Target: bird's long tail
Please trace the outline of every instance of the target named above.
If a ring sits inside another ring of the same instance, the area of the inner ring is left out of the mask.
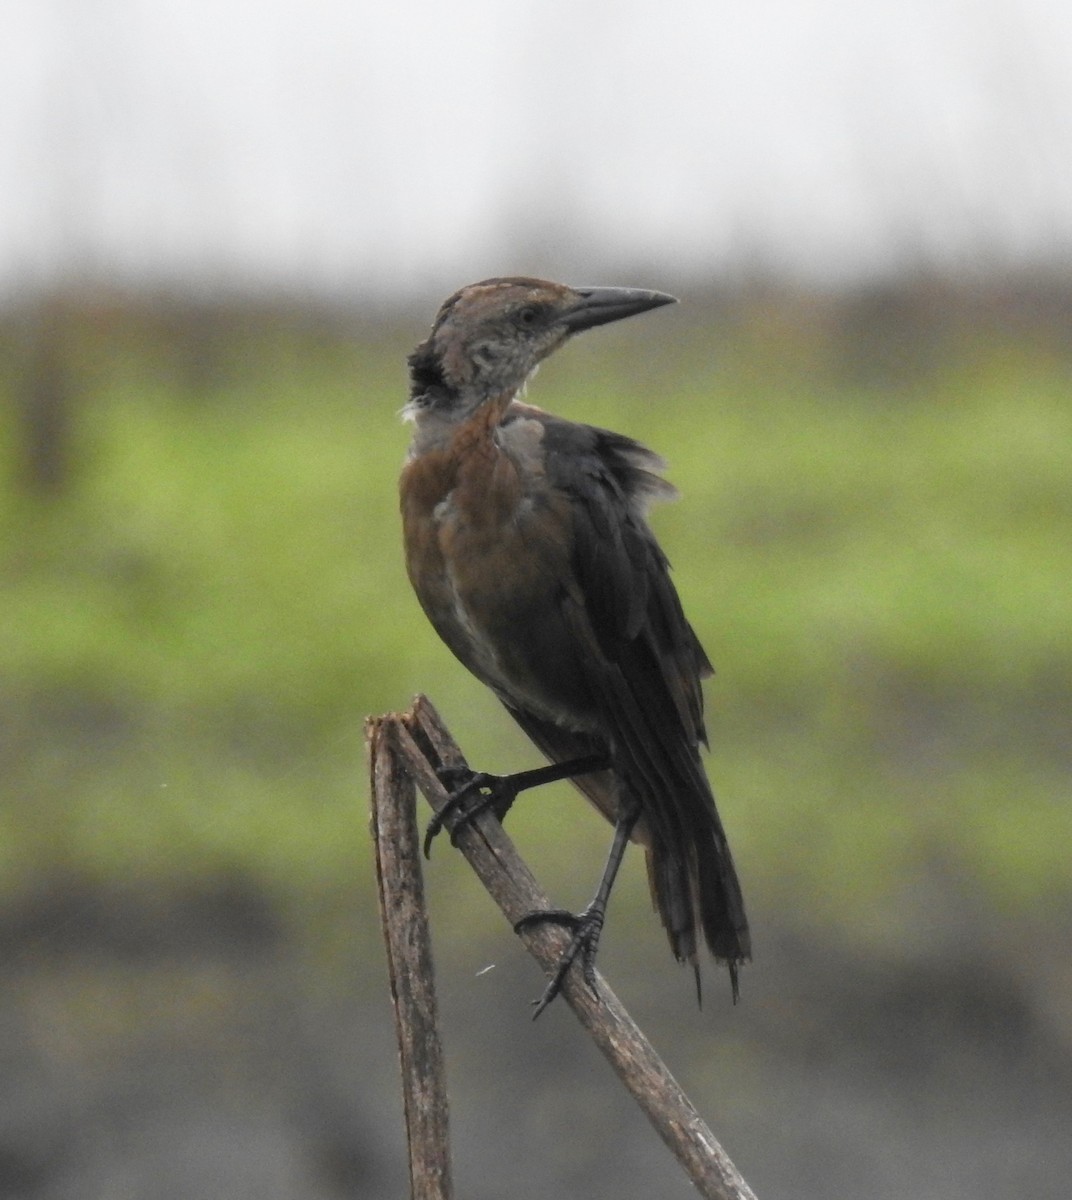
[[[750,958],[751,943],[740,885],[726,839],[720,827],[709,826],[693,831],[686,845],[671,848],[657,838],[647,842],[646,857],[653,903],[661,918],[676,959],[696,965],[698,930],[714,958],[728,967],[734,1000],[738,997],[738,967]]]

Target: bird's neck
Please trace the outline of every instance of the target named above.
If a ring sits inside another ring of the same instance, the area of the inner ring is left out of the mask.
[[[404,417],[412,421],[415,427],[409,453],[411,459],[431,451],[445,449],[453,444],[489,439],[502,420],[514,397],[514,393],[509,391],[487,398],[475,398],[467,404],[462,396],[452,405],[424,404],[412,399],[403,411]]]

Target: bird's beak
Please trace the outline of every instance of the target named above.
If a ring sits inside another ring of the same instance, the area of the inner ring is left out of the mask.
[[[676,298],[661,292],[640,289],[605,287],[573,288],[577,299],[562,315],[561,319],[572,334],[637,314],[659,306],[676,302]]]

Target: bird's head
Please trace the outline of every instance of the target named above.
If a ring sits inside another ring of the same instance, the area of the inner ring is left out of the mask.
[[[419,423],[426,418],[452,424],[464,419],[484,402],[514,397],[543,360],[576,333],[675,301],[673,297],[656,291],[624,288],[576,288],[532,278],[495,278],[467,286],[448,298],[439,310],[429,336],[410,354],[411,397],[405,413]]]

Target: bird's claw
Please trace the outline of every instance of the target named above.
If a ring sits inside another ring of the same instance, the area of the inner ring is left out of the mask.
[[[594,905],[577,914],[561,909],[538,910],[527,914],[515,923],[514,930],[519,933],[536,925],[548,923],[558,925],[571,931],[573,935],[556,968],[554,973],[540,997],[533,1001],[533,1020],[537,1019],[559,993],[570,968],[579,955],[584,980],[593,996],[598,996],[595,973],[595,958],[604,921],[604,910]]]
[[[449,829],[451,845],[457,845],[457,831],[471,823],[476,817],[491,809],[501,820],[515,798],[516,790],[510,787],[509,777],[474,771],[467,767],[443,766],[436,771],[439,779],[451,792],[444,804],[430,819],[427,825],[423,842],[423,855],[429,859],[432,842],[452,817],[456,818]],[[469,807],[463,807],[463,802],[471,793],[476,793],[476,800]]]

